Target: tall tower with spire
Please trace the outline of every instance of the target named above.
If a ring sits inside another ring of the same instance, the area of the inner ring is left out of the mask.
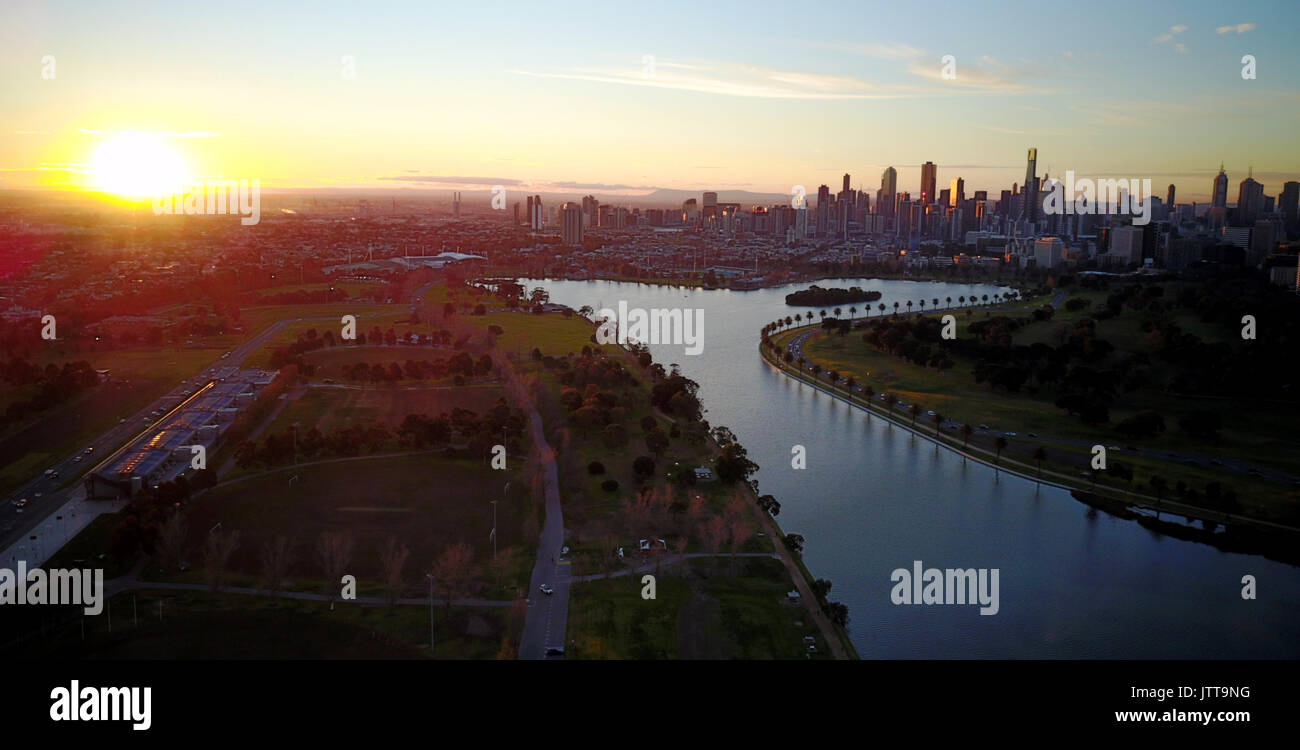
[[[1226,208],[1226,202],[1228,187],[1228,178],[1221,162],[1219,173],[1214,179],[1212,193],[1212,208]]]
[[[1038,183],[1036,173],[1036,162],[1037,150],[1035,146],[1028,149],[1026,178],[1024,185],[1024,198],[1022,203],[1021,218],[1031,223],[1036,221],[1038,202]]]

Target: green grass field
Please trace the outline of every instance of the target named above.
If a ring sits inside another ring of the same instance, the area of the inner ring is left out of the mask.
[[[314,426],[324,432],[358,423],[366,426],[378,420],[395,429],[409,413],[424,414],[432,417],[459,407],[482,414],[489,410],[504,393],[500,386],[493,384],[453,387],[404,387],[396,386],[332,387],[326,386],[309,388],[303,396],[289,403],[269,429],[273,433],[287,428],[296,422],[300,433],[308,431]]]
[[[107,614],[83,619],[75,614],[44,633],[0,652],[17,659],[384,659],[429,658],[430,612],[426,606],[367,606],[344,602],[329,603],[254,596],[191,591],[143,590],[118,594],[110,600],[112,632]],[[437,609],[434,614],[435,659],[493,659],[499,653],[510,609],[500,607]],[[0,634],[29,633],[40,624],[8,618],[0,621]]]
[[[197,564],[205,534],[219,522],[226,532],[240,530],[241,540],[230,561],[231,581],[256,586],[261,576],[260,555],[264,543],[283,535],[297,542],[296,564],[291,572],[294,588],[313,590],[321,576],[314,558],[314,547],[321,532],[350,532],[356,541],[350,571],[358,579],[358,596],[382,596],[380,553],[389,536],[408,546],[411,551],[404,578],[417,596],[425,572],[445,547],[461,541],[473,547],[476,563],[483,565],[491,558],[492,500],[502,500],[497,506],[498,552],[514,548],[514,556],[528,564],[522,580],[507,579],[505,588],[513,591],[513,583],[524,584],[537,541],[524,533],[524,525],[532,511],[526,484],[506,472],[494,471],[477,461],[449,459],[430,454],[410,456],[331,462],[278,470],[223,485],[190,502],[186,518],[190,530],[189,555]],[[201,582],[199,571],[193,569],[174,579]],[[513,479],[510,493],[503,495],[505,484]]]
[[[788,604],[785,596],[792,586],[782,565],[776,560],[741,560],[736,563],[733,576],[731,560],[696,560],[661,570],[656,578],[656,599],[643,599],[640,575],[575,584],[571,591],[567,636],[571,644],[565,658],[604,659],[785,659],[828,658],[826,646],[800,606]],[[810,655],[803,636],[814,636],[818,651]]]

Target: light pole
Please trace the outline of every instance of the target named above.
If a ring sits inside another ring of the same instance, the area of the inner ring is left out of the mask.
[[[432,659],[434,654],[434,613],[433,584],[434,580],[432,574],[426,574],[426,578],[429,580],[430,592],[429,598],[430,612],[430,653]]]

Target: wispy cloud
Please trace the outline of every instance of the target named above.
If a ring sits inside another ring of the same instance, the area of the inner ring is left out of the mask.
[[[1153,44],[1161,45],[1173,41],[1175,37],[1187,31],[1189,27],[1185,24],[1177,24],[1170,27],[1169,30],[1158,35],[1152,40]],[[1185,53],[1187,50],[1186,46],[1180,42],[1176,42],[1171,46],[1180,53]]]
[[[1254,23],[1247,22],[1241,24],[1221,26],[1216,28],[1216,32],[1221,35],[1231,33],[1243,34],[1257,27]]]
[[[910,73],[925,80],[949,87],[953,87],[973,93],[998,93],[1019,94],[1051,92],[1031,85],[1029,81],[1043,74],[1031,66],[1013,67],[988,56],[979,58],[984,67],[958,61],[954,77],[949,79],[943,78],[943,67],[938,60],[930,63],[915,60],[907,67]]]
[[[902,98],[922,94],[917,88],[904,86],[883,86],[849,76],[774,69],[760,66],[730,63],[692,64],[656,62],[654,74],[646,76],[641,69],[609,68],[575,68],[557,71],[512,70],[515,74],[537,77],[688,91],[707,94],[750,98],[850,100]]]

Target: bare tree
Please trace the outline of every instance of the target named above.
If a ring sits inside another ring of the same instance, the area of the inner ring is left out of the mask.
[[[446,594],[446,605],[449,610],[452,600],[464,598],[475,573],[472,558],[472,548],[467,544],[459,542],[444,549],[435,562],[432,571],[433,578]]]
[[[401,590],[403,569],[410,555],[410,549],[405,545],[399,543],[394,537],[389,537],[386,542],[385,547],[381,555],[381,564],[384,580],[389,593],[389,605],[393,606]]]
[[[206,579],[214,591],[219,590],[224,582],[225,574],[229,559],[239,541],[239,530],[227,533],[219,528],[209,532],[205,543],[203,559],[203,565]]]
[[[187,525],[181,512],[177,511],[170,514],[159,528],[156,548],[159,559],[163,566],[168,569],[177,569],[183,564],[184,553],[188,530]]]
[[[327,580],[327,588],[332,599],[351,560],[353,545],[353,538],[349,532],[326,532],[321,533],[316,546],[316,559]]]
[[[273,596],[278,596],[281,590],[293,560],[294,548],[294,541],[284,536],[278,536],[275,540],[264,543],[261,552],[261,558],[262,572],[266,587],[271,591]]]

